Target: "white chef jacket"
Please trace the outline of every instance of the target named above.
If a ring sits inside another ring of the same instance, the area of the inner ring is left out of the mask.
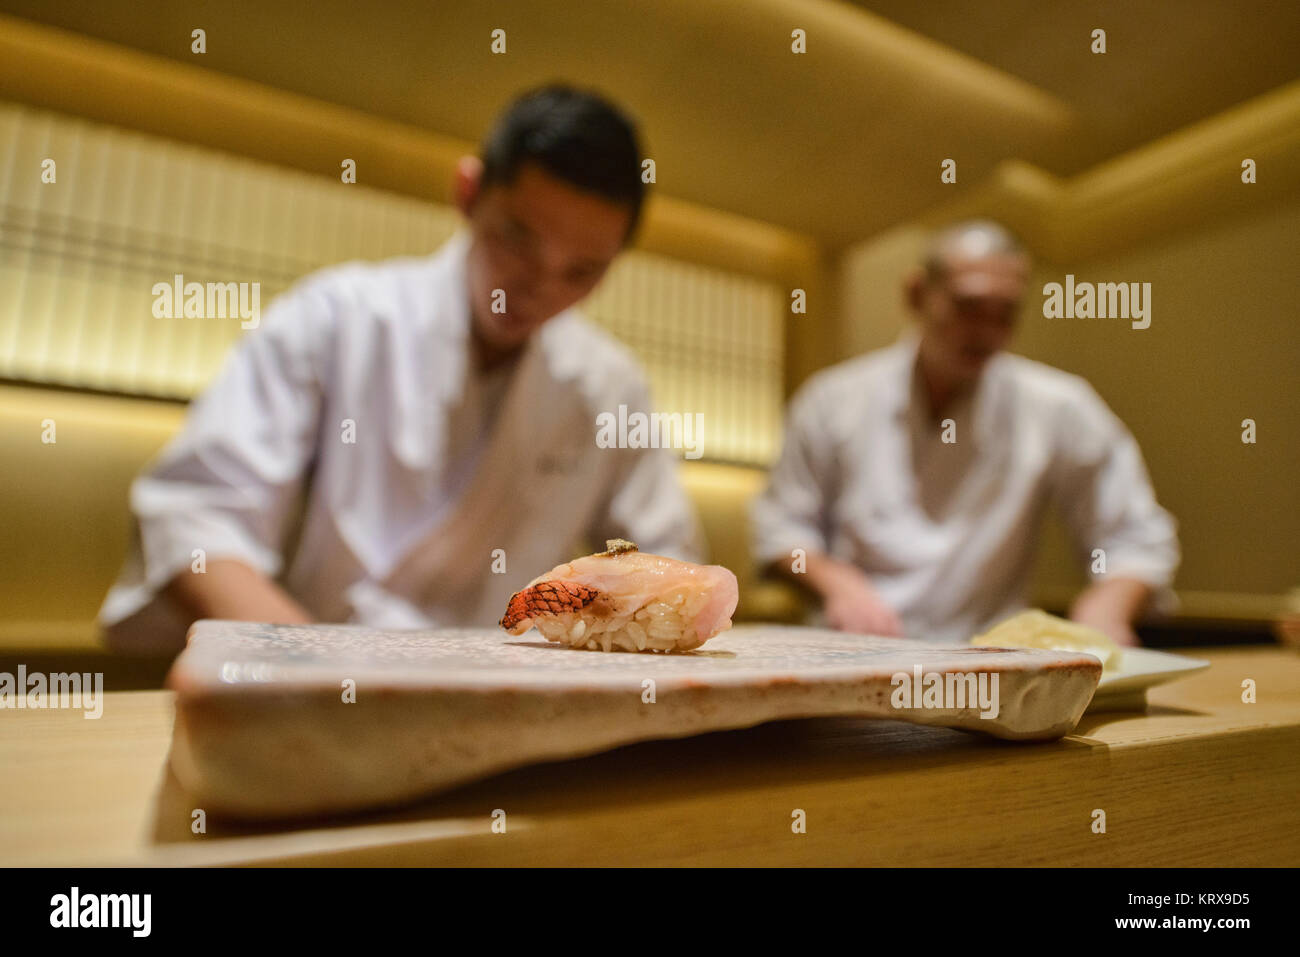
[[[110,645],[141,650],[177,646],[188,621],[160,589],[203,551],[205,559],[235,558],[275,578],[317,619],[395,628],[495,624],[512,592],[537,575],[571,557],[575,543],[626,537],[647,551],[698,561],[702,550],[696,515],[678,480],[671,451],[597,447],[596,416],[619,409],[652,410],[643,374],[628,349],[569,309],[535,332],[515,362],[483,374],[472,360],[465,263],[470,237],[461,232],[433,256],[339,265],[305,277],[271,305],[259,325],[238,343],[210,387],[192,403],[184,427],[130,491],[137,528],[125,568],[99,613]],[[297,547],[283,554],[297,505],[302,508]]]
[[[1001,353],[990,359],[971,394],[934,421],[915,371],[919,336],[909,329],[895,345],[850,360],[814,375],[790,401],[783,449],[766,488],[752,505],[756,558],[763,562],[791,562],[794,548],[820,552],[860,567],[901,619],[905,636],[955,645],[1024,607],[1036,542],[1047,506],[1057,506],[1091,575],[1094,549],[1104,550],[1105,572],[1092,577],[1130,577],[1151,585],[1166,608],[1173,598],[1169,587],[1180,558],[1174,518],[1157,504],[1136,440],[1084,379],[1023,357]],[[943,419],[953,419],[956,442],[943,442]]]

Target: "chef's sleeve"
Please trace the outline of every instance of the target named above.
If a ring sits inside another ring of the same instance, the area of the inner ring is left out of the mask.
[[[769,474],[765,489],[752,501],[750,512],[755,560],[761,568],[777,561],[790,561],[795,551],[829,553],[828,520],[832,466],[825,417],[812,391],[806,387],[791,400],[786,417],[781,451]]]
[[[217,559],[236,559],[272,577],[280,572],[282,539],[305,474],[312,460],[320,411],[332,304],[320,280],[305,280],[272,303],[256,328],[246,333],[232,349],[215,379],[190,407],[182,429],[154,463],[132,484],[130,498],[137,523],[145,590],[154,595],[182,570],[191,569],[200,553],[207,563]]]
[[[706,549],[694,505],[681,482],[675,454],[669,448],[611,448],[604,451],[615,460],[608,495],[597,508],[595,519],[588,533],[594,544],[602,549],[607,539],[620,538],[636,543],[640,551],[696,562],[704,561]],[[638,373],[628,372],[619,384],[620,395],[610,404],[613,409],[624,403],[629,410],[651,412],[653,408],[649,391]]]
[[[1063,407],[1056,433],[1057,448],[1053,494],[1080,559],[1093,581],[1117,577],[1139,580],[1153,589],[1152,608],[1167,613],[1177,606],[1171,586],[1180,558],[1176,519],[1158,504],[1136,439],[1091,386],[1081,382],[1081,393]]]

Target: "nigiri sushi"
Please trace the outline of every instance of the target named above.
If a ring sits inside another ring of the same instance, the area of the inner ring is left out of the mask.
[[[535,626],[547,639],[574,648],[633,651],[680,651],[694,649],[732,625],[731,617],[739,601],[736,575],[722,565],[699,565],[639,551],[634,543],[609,539],[606,551],[564,563],[535,579],[511,597],[500,626],[516,636]]]

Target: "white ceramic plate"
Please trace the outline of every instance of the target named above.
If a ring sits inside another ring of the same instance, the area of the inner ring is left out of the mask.
[[[1121,667],[1113,672],[1103,672],[1089,709],[1142,706],[1147,688],[1181,678],[1209,667],[1208,661],[1150,649],[1125,647],[1122,651]]]

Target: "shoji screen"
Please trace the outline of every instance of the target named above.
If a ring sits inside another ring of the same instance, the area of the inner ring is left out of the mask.
[[[260,281],[262,309],[298,276],[340,260],[428,253],[453,232],[458,221],[452,208],[357,185],[345,187],[324,178],[16,105],[0,105],[0,378],[185,400],[202,388],[242,330],[237,319],[155,319],[152,286],[181,273],[187,282]],[[768,462],[780,439],[783,291],[773,282],[636,251],[622,257],[585,311],[628,344],[644,362],[661,411],[703,414],[708,459],[753,463]],[[48,160],[54,160],[54,183],[48,179]]]

